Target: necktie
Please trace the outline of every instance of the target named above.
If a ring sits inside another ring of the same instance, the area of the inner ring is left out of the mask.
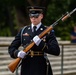
[[[38,27],[35,26],[33,27],[34,31],[34,37],[36,34],[36,28]]]

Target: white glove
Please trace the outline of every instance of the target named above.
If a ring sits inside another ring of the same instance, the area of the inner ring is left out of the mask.
[[[26,54],[26,52],[22,51],[20,51],[17,56],[21,58],[25,58],[24,57]]]
[[[41,39],[36,35],[33,39],[33,40],[38,47],[41,41]]]

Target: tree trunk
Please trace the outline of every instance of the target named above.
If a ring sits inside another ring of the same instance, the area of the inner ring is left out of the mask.
[[[28,14],[24,11],[26,10],[22,10],[23,7],[18,8],[20,7],[15,7],[16,17],[18,30],[20,30],[22,27],[30,24],[30,21],[27,15],[24,14]]]
[[[10,25],[9,26],[11,33],[12,36],[15,36],[17,31],[15,30],[13,21],[13,17],[11,13],[11,8],[7,6],[6,8],[7,12],[6,15],[7,13],[6,20],[6,25]]]
[[[49,2],[48,0],[26,0],[28,1],[25,0],[25,3],[27,3],[27,5],[21,4],[23,5],[15,5],[15,7],[16,17],[18,30],[21,30],[19,29],[26,25],[29,25],[30,23],[30,22],[27,12],[26,8],[28,8],[25,6],[29,5],[27,6],[37,6],[35,5],[40,6],[46,7],[46,9],[45,10],[47,10],[47,6]],[[47,11],[45,11],[44,15],[45,17],[46,12]]]

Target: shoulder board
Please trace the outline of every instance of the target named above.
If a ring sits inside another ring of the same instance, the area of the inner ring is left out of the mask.
[[[50,32],[54,32],[54,30],[53,30]]]
[[[49,26],[44,25],[44,27],[48,28],[47,27]]]

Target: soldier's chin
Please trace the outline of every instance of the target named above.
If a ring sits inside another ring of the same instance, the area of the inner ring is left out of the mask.
[[[33,22],[34,25],[38,25],[38,23],[37,22]]]

